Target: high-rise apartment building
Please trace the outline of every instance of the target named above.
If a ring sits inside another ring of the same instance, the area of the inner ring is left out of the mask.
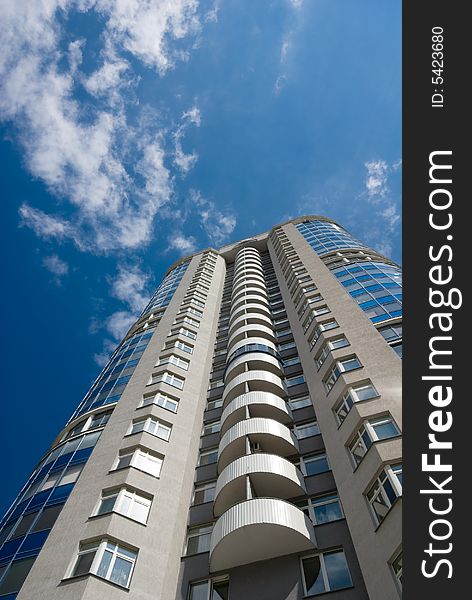
[[[362,243],[330,219],[309,215],[275,227],[271,231],[215,250],[211,248],[180,260],[172,266],[148,304],[35,470],[0,524],[0,598],[26,600],[298,600],[329,593],[332,600],[398,600],[401,594],[401,268]]]

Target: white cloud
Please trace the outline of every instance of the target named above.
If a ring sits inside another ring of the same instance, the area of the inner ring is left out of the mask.
[[[121,56],[124,51],[162,75],[187,56],[182,40],[198,32],[197,0],[178,0],[155,2],[143,0],[45,0],[38,2],[5,0],[0,6],[0,43],[3,50],[0,59],[0,118],[14,123],[23,146],[27,164],[32,174],[44,182],[51,192],[69,204],[68,221],[50,214],[49,226],[45,228],[45,215],[34,214],[31,207],[23,208],[23,224],[30,226],[42,236],[71,237],[80,249],[100,253],[140,247],[150,241],[156,215],[161,207],[172,199],[173,190],[172,179],[164,163],[164,141],[156,110],[143,126],[130,124],[123,107],[125,89],[138,82],[129,69],[129,61]],[[76,11],[95,13],[102,28],[101,37],[104,43],[101,66],[87,78],[80,71],[87,45],[85,40],[73,40],[62,50],[66,32],[62,23]],[[82,83],[93,97],[100,97],[100,102],[79,103],[75,92]],[[189,169],[194,161],[193,154],[178,157],[183,169]]]
[[[366,183],[365,181],[367,195],[371,200],[373,202],[377,202],[382,198],[386,196],[389,190],[388,185],[389,164],[384,160],[375,160],[364,163],[367,170]]]
[[[84,86],[88,92],[94,96],[100,96],[111,90],[115,91],[119,87],[123,80],[123,74],[128,70],[129,66],[128,62],[124,60],[116,60],[114,61],[105,61],[102,66],[84,81]]]
[[[51,256],[44,257],[42,263],[45,268],[54,275],[54,281],[57,285],[61,285],[61,278],[68,274],[69,270],[69,265],[56,254],[49,255]]]
[[[147,286],[149,281],[149,275],[142,272],[138,266],[133,266],[129,267],[121,265],[118,268],[118,274],[111,282],[111,295],[127,304],[135,316],[142,311],[150,296]]]
[[[110,316],[106,321],[106,327],[108,331],[117,341],[121,340],[135,321],[136,320],[136,316],[127,311],[117,311]]]
[[[184,236],[182,233],[178,232],[173,234],[169,237],[168,242],[168,250],[175,250],[179,251],[183,255],[190,254],[194,252],[197,248],[197,244],[196,239],[192,236]]]
[[[45,239],[54,238],[60,240],[68,237],[72,235],[73,231],[68,222],[58,217],[49,215],[38,209],[32,207],[25,203],[19,207],[20,223],[21,226],[26,226],[32,229],[38,237]]]
[[[231,213],[225,214],[216,207],[215,203],[202,197],[200,192],[191,189],[190,195],[190,199],[199,214],[201,225],[213,245],[219,246],[226,242],[236,226],[236,217]]]
[[[359,200],[365,199],[368,205],[367,210],[371,211],[374,221],[369,223],[369,227],[364,239],[378,251],[386,256],[391,256],[393,247],[393,236],[398,234],[401,221],[401,200],[391,190],[391,176],[398,176],[398,172],[401,167],[401,159],[390,164],[383,159],[376,158],[365,162],[364,166],[366,170],[363,193],[359,195]]]
[[[201,123],[201,116],[199,108],[195,106],[182,115],[181,123],[174,133],[174,163],[180,170],[185,175],[195,164],[198,159],[198,154],[194,152],[187,154],[184,151],[182,145],[182,140],[188,127],[192,125],[199,127]]]

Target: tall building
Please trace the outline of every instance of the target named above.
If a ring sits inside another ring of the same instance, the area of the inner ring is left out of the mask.
[[[0,598],[11,600],[296,600],[330,592],[331,600],[398,600],[401,594],[401,272],[398,265],[361,243],[331,219],[310,215],[276,226],[268,233],[181,259],[170,268],[156,292],[37,467],[0,524]]]

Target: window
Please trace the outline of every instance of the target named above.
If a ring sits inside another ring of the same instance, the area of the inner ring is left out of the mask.
[[[333,365],[325,378],[323,382],[325,386],[326,391],[329,392],[332,388],[341,374],[342,373],[351,371],[360,368],[362,366],[359,360],[356,356],[352,356],[354,357],[349,357],[339,360]]]
[[[8,571],[1,581],[0,586],[0,595],[14,594],[14,593],[19,591],[23,584],[36,558],[36,555],[32,558],[28,558],[21,560],[15,560],[10,566]],[[6,566],[1,568],[5,570]],[[0,576],[3,574],[0,570]]]
[[[220,420],[216,420],[207,423],[203,425],[202,435],[207,435],[215,433],[218,433],[220,430]]]
[[[329,340],[322,348],[315,358],[315,362],[319,370],[329,355],[331,351],[345,347],[349,346],[349,342],[345,336],[341,336],[334,339]]]
[[[297,439],[302,439],[313,436],[318,435],[320,432],[317,421],[310,421],[312,422],[302,424],[300,425],[296,425],[294,429]]]
[[[282,364],[284,368],[288,367],[293,365],[300,364],[300,359],[298,355],[297,355],[293,357],[282,361]]]
[[[143,431],[147,432],[166,441],[169,440],[172,427],[168,424],[161,422],[156,418],[150,416],[134,420],[131,425],[128,435],[139,433]]]
[[[285,382],[287,387],[292,387],[306,382],[303,374],[300,375],[294,376],[295,377],[286,378]]]
[[[395,502],[402,494],[402,464],[388,465],[384,469],[376,479],[365,495],[369,503],[374,517],[377,524],[381,523]]]
[[[315,454],[306,456],[301,458],[301,464],[302,472],[307,476],[316,475],[330,470],[329,464],[325,453],[319,453]]]
[[[300,501],[295,504],[312,520],[315,525],[319,525],[344,518],[339,498],[336,493],[332,493]]]
[[[345,556],[343,550],[337,550],[332,552],[328,552],[308,557],[302,559],[302,566],[304,585],[304,590],[306,595],[315,595],[352,586],[352,581]]]
[[[193,503],[195,505],[213,501],[215,497],[216,481],[208,483],[195,485]]]
[[[123,587],[128,588],[137,556],[137,551],[111,541],[105,540],[95,542],[86,544],[81,544],[78,555],[72,570],[71,576],[77,576],[92,573]]]
[[[290,341],[282,344],[279,344],[278,347],[279,351],[283,351],[288,349],[295,348],[296,346],[294,341]]]
[[[355,467],[359,465],[362,460],[369,449],[372,446],[373,442],[398,436],[400,432],[391,417],[386,416],[376,419],[370,419],[365,421],[355,435],[348,447]]]
[[[153,374],[149,383],[147,384],[149,385],[161,382],[163,382],[171,386],[181,390],[183,389],[185,380],[179,377],[174,374],[167,371],[164,372]]]
[[[370,382],[368,383],[362,384],[351,387],[341,396],[341,398],[336,405],[334,410],[339,424],[342,424],[354,404],[354,403],[379,397],[378,392]]]
[[[137,449],[120,454],[113,470],[116,470],[129,467],[133,467],[152,475],[156,477],[159,477],[163,461],[163,458],[142,449],[138,448]]]
[[[211,410],[216,409],[222,407],[223,403],[223,401],[220,397],[220,399],[210,400],[207,403],[206,411],[207,410]]]
[[[297,410],[307,406],[312,406],[311,398],[307,395],[305,396],[297,397],[289,399],[288,403],[291,409],[293,410]]]
[[[189,354],[193,354],[193,351],[194,347],[179,340],[177,340],[174,345],[174,347],[179,349]]]
[[[179,402],[178,399],[171,397],[160,392],[156,393],[158,394],[153,394],[144,396],[142,401],[141,406],[142,407],[148,406],[154,404],[172,412],[175,413],[177,412]]]
[[[187,538],[186,549],[185,554],[188,555],[209,551],[211,534],[214,525],[207,525],[203,526],[189,528]]]
[[[176,335],[180,334],[190,339],[195,340],[197,336],[198,335],[194,332],[186,328],[181,327],[183,328],[175,329],[171,330],[169,336]]]
[[[226,579],[208,580],[198,582],[190,584],[189,593],[189,600],[228,600],[229,596],[229,582],[227,578]]]
[[[400,550],[400,552],[394,559],[391,563],[391,567],[395,577],[401,589],[402,583],[402,553]]]
[[[214,449],[205,450],[200,452],[198,466],[201,466],[216,463],[218,458],[218,448],[212,448]]]
[[[322,332],[328,331],[334,329],[338,327],[338,325],[335,319],[332,319],[319,324],[313,331],[308,340],[310,347],[310,351],[314,347]]]
[[[285,336],[290,334],[291,333],[291,329],[289,328],[284,328],[286,329],[277,330],[275,333],[275,334],[277,338]]]
[[[151,504],[151,499],[145,497],[132,490],[126,488],[122,488],[118,490],[103,492],[100,502],[94,514],[99,515],[106,514],[112,512],[116,512],[141,523],[146,524]]]
[[[161,366],[167,364],[172,364],[181,368],[185,370],[188,370],[189,365],[189,361],[179,357],[175,355],[172,355],[161,358],[159,361],[156,365],[157,366]]]
[[[218,380],[211,381],[210,383],[209,390],[214,389],[225,386],[224,385],[224,383],[223,379],[216,379]]]
[[[198,328],[200,324],[200,322],[188,316],[186,316],[182,319],[179,319],[177,323],[179,324],[186,323],[196,328]]]

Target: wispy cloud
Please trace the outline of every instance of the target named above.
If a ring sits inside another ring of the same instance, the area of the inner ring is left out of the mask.
[[[26,226],[32,229],[38,237],[43,239],[54,238],[58,240],[64,239],[72,235],[73,229],[67,221],[58,217],[49,215],[42,211],[32,207],[25,203],[19,207],[20,223],[21,226]]]
[[[192,38],[200,29],[197,0],[175,0],[168,2],[89,0],[33,2],[6,0],[0,7],[0,40],[3,50],[0,60],[0,118],[12,122],[19,134],[28,168],[61,202],[61,216],[44,214],[34,207],[23,205],[20,214],[23,223],[42,236],[72,239],[80,249],[100,253],[137,248],[148,243],[152,237],[153,223],[161,207],[173,199],[173,181],[165,161],[165,131],[156,111],[144,122],[132,121],[124,109],[124,93],[139,80],[131,71],[129,57],[156,71],[161,76],[189,56],[182,40]],[[63,22],[75,12],[95,13],[102,30],[100,38],[103,42],[102,63],[91,75],[85,76],[80,68],[89,48],[85,39],[70,40],[63,49],[66,34]],[[193,155],[180,156],[183,170],[191,167]],[[81,87],[89,96],[79,104],[76,92]]]
[[[68,263],[63,260],[56,254],[52,254],[43,258],[42,265],[54,276],[53,281],[59,286],[62,282],[62,278],[67,275],[69,271],[69,267]]]
[[[181,119],[181,123],[173,135],[174,141],[174,162],[183,174],[186,174],[195,164],[198,159],[198,154],[194,152],[186,154],[183,149],[182,144],[182,140],[188,127],[192,125],[199,127],[201,123],[201,116],[199,107],[195,106],[183,114]]]
[[[176,250],[182,255],[193,253],[197,248],[197,243],[196,239],[192,236],[186,236],[180,232],[176,232],[169,237],[168,242],[168,250]]]
[[[110,295],[123,303],[125,307],[116,311],[104,319],[93,319],[90,332],[95,333],[100,329],[104,328],[113,339],[106,337],[103,342],[102,351],[94,355],[95,362],[100,366],[104,366],[108,360],[117,343],[122,339],[134,322],[148,301],[151,294],[148,287],[150,278],[149,274],[142,271],[138,265],[119,265],[118,271],[114,277],[110,277],[108,281],[110,285]]]
[[[369,230],[365,239],[383,254],[390,256],[392,252],[393,240],[393,235],[397,234],[401,219],[401,200],[392,193],[390,182],[391,176],[401,168],[401,159],[389,164],[386,160],[377,158],[363,163],[366,170],[364,189],[360,197],[365,199],[373,211],[375,224]]]
[[[225,213],[218,209],[216,205],[213,201],[204,198],[201,193],[195,190],[191,190],[190,195],[190,199],[199,216],[201,225],[212,244],[219,246],[228,240],[236,226],[237,221],[235,215],[229,210]]]

